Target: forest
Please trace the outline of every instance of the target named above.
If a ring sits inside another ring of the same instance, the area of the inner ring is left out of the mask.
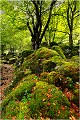
[[[79,92],[80,88],[79,77],[79,63],[80,55],[79,57],[80,48],[79,50],[80,40],[80,13],[79,9],[80,0],[1,0],[0,3],[1,7],[0,8],[1,30],[0,31],[1,38],[0,47],[1,47],[0,52],[0,63],[1,71],[0,90],[1,88],[0,95],[0,112],[1,120],[9,120],[7,119],[14,120],[52,120],[50,119],[56,120],[61,119],[61,120],[65,119],[70,120],[77,120],[80,118],[79,107]]]

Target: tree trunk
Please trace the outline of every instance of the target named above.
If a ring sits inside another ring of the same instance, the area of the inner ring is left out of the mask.
[[[35,44],[35,50],[38,49],[39,49],[40,44],[41,43],[37,42]]]
[[[29,14],[30,12],[29,10],[28,13],[29,17],[31,17],[32,21],[32,29],[28,20],[27,22],[27,26],[31,34],[32,40],[31,38],[32,46],[33,51],[34,50],[39,49],[39,47],[44,36],[49,24],[51,17],[53,6],[56,2],[58,0],[52,0],[51,4],[50,5],[49,14],[48,19],[45,26],[44,27],[42,31],[42,10],[41,12],[42,4],[42,0],[41,2],[39,1],[33,0],[32,2],[34,6],[35,18],[33,15]]]
[[[32,42],[32,49],[35,50],[35,42]]]
[[[72,51],[73,46],[73,42],[72,35],[72,30],[70,30],[69,39],[69,45]]]
[[[33,37],[31,41],[32,41],[32,49],[34,50],[39,49],[40,44],[39,40],[40,41],[38,37],[36,36],[37,37]]]

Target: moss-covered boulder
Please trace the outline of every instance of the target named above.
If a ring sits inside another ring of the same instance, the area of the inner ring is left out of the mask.
[[[71,78],[70,77],[66,77],[62,74],[58,73],[60,72],[53,71],[52,72],[48,73],[50,72],[45,72],[41,73],[40,77],[42,81],[48,82],[49,84],[53,84],[58,87],[60,87],[63,91],[66,87],[67,88],[71,89],[74,88],[74,84]]]
[[[28,119],[32,118],[34,119],[38,119],[42,117],[46,118],[59,119],[59,118],[64,119],[68,119],[69,117],[69,112],[70,104],[67,98],[62,92],[62,91],[58,89],[58,88],[53,85],[50,85],[46,82],[40,81],[40,78],[34,74],[26,77],[14,88],[10,94],[6,96],[2,103],[2,119],[11,119],[15,117],[15,119]]]
[[[33,73],[41,73],[41,72],[49,70],[50,72],[56,65],[58,60],[62,59],[62,57],[54,50],[49,49],[45,47],[43,47],[39,49],[32,54],[26,58],[23,64],[24,69],[25,68],[29,68],[32,72]],[[55,56],[55,61],[54,59]],[[56,60],[57,58],[57,62]]]
[[[32,91],[32,87],[35,86],[35,83],[31,81],[24,81],[24,82],[16,87],[14,91],[14,88],[13,91],[8,95],[6,97],[3,101],[2,104],[2,110],[4,110],[6,106],[7,104],[8,106],[8,102],[14,100],[21,100],[21,99],[23,96],[25,92],[25,90],[28,90],[26,91],[30,93]]]
[[[56,51],[62,58],[66,60],[66,58],[62,50],[59,46],[53,46],[52,49]]]
[[[73,90],[73,96],[74,94],[72,101],[73,99],[73,101],[79,108],[79,101],[78,103],[79,100],[79,96],[80,88],[77,88]]]
[[[35,88],[33,96],[31,101],[29,105],[30,109],[30,116],[33,118],[39,119],[37,118],[42,117],[46,118],[48,117],[54,119],[60,119],[58,118],[64,119],[68,119],[69,117],[69,108],[70,104],[68,100],[62,92],[57,88],[53,85],[49,85],[45,82],[37,82],[36,84],[36,88]]]
[[[34,50],[27,50],[29,49],[25,50],[19,53],[19,57],[26,57],[34,52]]]
[[[73,56],[71,59],[71,61],[73,61],[79,63],[80,60],[80,56],[76,55],[77,56]]]
[[[78,63],[70,61],[71,62],[62,62],[64,63],[55,70],[58,71],[61,75],[62,73],[65,77],[69,77],[72,78],[72,79],[74,83],[79,81],[79,67]]]

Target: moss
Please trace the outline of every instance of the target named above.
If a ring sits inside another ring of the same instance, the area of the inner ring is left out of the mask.
[[[47,79],[47,74],[48,76],[49,72],[44,72],[40,74],[40,78],[43,79]]]
[[[79,78],[79,65],[77,63],[73,62],[64,62],[61,66],[57,67],[59,68],[55,70],[58,71],[61,75],[62,73],[65,77],[69,77],[72,78],[72,79],[74,83],[77,82],[78,82]]]
[[[58,119],[61,113],[63,116],[61,117],[62,119],[69,118],[69,110],[68,112],[70,104],[68,100],[64,94],[57,88],[53,85],[48,85],[48,83],[44,82],[40,82],[42,81],[38,82],[37,81],[36,86],[33,97],[30,104],[30,115],[32,118],[36,118],[37,119],[40,115],[44,117],[45,119],[45,116],[48,117],[57,119],[57,117]],[[63,104],[64,107],[65,106],[64,114],[60,109]],[[58,111],[60,110],[60,114],[58,115]],[[67,115],[66,113],[67,111]]]
[[[45,60],[43,63],[43,72],[46,71],[48,72],[53,71],[56,66],[56,63],[51,60]]]
[[[34,52],[33,50],[26,50],[22,51],[20,54],[19,52],[19,57],[26,57]]]
[[[31,71],[28,69],[26,69],[22,71],[22,68],[17,68],[19,69],[15,70],[14,76],[13,80],[5,90],[4,92],[5,96],[11,92],[13,88],[15,88],[17,85],[21,80],[29,75],[31,75]]]
[[[78,106],[79,106],[79,101],[78,103],[79,99],[79,92],[80,90],[78,88],[74,90],[73,93],[74,94],[73,98],[73,102]]]
[[[2,109],[4,110],[6,105],[7,105],[9,101],[15,99],[20,100],[23,96],[25,92],[26,88],[29,93],[30,93],[32,89],[33,86],[35,86],[35,83],[31,81],[24,81],[23,83],[16,87],[18,88],[14,89],[13,90],[9,95],[5,96],[7,97],[3,100],[2,105]]]
[[[62,50],[59,46],[53,46],[52,49],[56,51],[62,58],[66,60],[66,58]]]
[[[5,90],[4,93],[6,95],[10,93],[14,87],[16,87],[18,83],[19,83],[22,78],[26,76],[26,74],[24,74],[24,71],[20,71],[20,72],[16,74],[13,80]]]
[[[24,102],[19,102],[19,104],[20,108],[16,118],[18,119],[22,119],[21,120],[26,118],[29,119],[30,119],[29,109],[28,106],[27,102],[23,103]]]
[[[11,102],[10,100],[7,106],[6,106],[4,114],[3,113],[2,118],[6,118],[9,119],[13,117],[11,116],[16,116],[18,113],[20,108],[18,104],[17,105],[17,101],[13,100]],[[3,115],[4,115],[4,116],[3,117]]]
[[[29,56],[27,57],[22,66],[25,68],[29,68],[32,72],[33,73],[39,73],[43,72],[44,62],[46,60],[51,60],[46,62],[49,63],[53,62],[51,58],[57,56],[58,60],[59,59],[61,58],[57,52],[54,50],[49,49],[44,47],[43,47],[39,49]],[[50,64],[48,64],[49,66],[47,69],[51,67]],[[55,61],[54,63],[56,64]],[[59,56],[60,58],[58,58]]]
[[[73,61],[79,63],[80,60],[80,56],[76,55],[77,56],[73,56],[71,59],[71,61]]]
[[[40,117],[44,117],[56,118],[56,119],[60,117],[60,114],[61,114],[62,115],[64,116],[60,118],[69,118],[69,108],[70,104],[68,100],[64,94],[56,87],[54,85],[50,85],[46,82],[38,81],[40,78],[34,74],[32,75],[30,75],[24,78],[20,84],[18,84],[18,86],[3,100],[2,105],[2,118],[11,119],[15,116],[17,120],[18,119],[24,119],[26,117],[27,119],[34,118],[38,119]],[[63,114],[63,109],[62,111],[61,106],[64,106],[65,108],[64,112]],[[57,115],[59,113],[58,117]],[[59,112],[60,109],[60,112]]]
[[[72,79],[70,77],[66,77],[62,74],[58,73],[60,72],[53,71],[52,72],[48,73],[50,72],[45,72],[41,73],[40,77],[42,81],[45,81],[49,83],[49,84],[53,84],[58,87],[62,87],[61,88],[63,91],[67,86],[67,88],[72,89],[74,88],[74,85]]]

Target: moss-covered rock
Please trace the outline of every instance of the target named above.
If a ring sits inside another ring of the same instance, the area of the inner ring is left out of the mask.
[[[49,69],[50,72],[51,70],[51,69],[55,67],[57,62],[61,57],[62,60],[62,57],[54,50],[49,49],[44,47],[43,47],[39,49],[29,56],[27,57],[22,66],[25,68],[29,68],[32,72],[33,73],[40,73],[44,71],[47,71]],[[55,59],[57,59],[57,61],[55,61],[54,62],[54,57],[57,57]],[[53,61],[55,65],[51,65],[53,64]],[[46,65],[47,67],[48,68],[45,67]],[[46,61],[47,60],[49,61]]]
[[[64,119],[69,118],[69,108],[70,104],[68,100],[62,92],[57,88],[53,85],[49,85],[45,82],[37,82],[36,84],[36,88],[35,88],[33,96],[29,106],[30,106],[30,115],[32,118],[36,118],[36,120],[39,116],[43,116],[44,118],[47,117],[54,119],[54,118],[56,119],[60,119],[58,118]]]
[[[29,93],[30,93],[32,89],[33,86],[35,86],[35,83],[31,81],[24,81],[22,84],[18,85],[16,89],[12,89],[14,90],[8,95],[6,97],[3,101],[2,104],[2,110],[4,110],[9,101],[16,100],[21,100],[21,99],[23,96],[25,92],[26,89]]]
[[[18,84],[16,88],[14,88],[12,92],[8,95],[6,97],[3,101],[2,104],[2,119],[12,119],[15,115],[15,119],[28,119],[33,118],[37,119],[42,117],[46,118],[48,117],[54,119],[60,119],[58,118],[64,119],[68,119],[69,117],[69,110],[70,104],[68,100],[64,94],[56,87],[54,85],[50,85],[46,82],[40,81],[40,78],[34,74],[26,77]]]
[[[43,72],[46,71],[48,72],[53,71],[56,66],[56,62],[54,62],[51,60],[45,60],[43,63]]]
[[[62,50],[59,46],[53,46],[52,49],[56,51],[62,58],[66,60],[66,58]]]
[[[42,81],[48,82],[49,84],[53,84],[58,87],[60,87],[63,91],[66,87],[67,88],[71,89],[75,87],[74,86],[72,79],[70,77],[66,77],[62,74],[58,73],[60,72],[53,71],[52,72],[48,73],[50,72],[45,72],[41,73],[40,77]]]
[[[73,98],[73,102],[79,107],[79,101],[78,103],[79,99],[79,95],[80,89],[78,88],[74,90],[73,93],[74,94]]]
[[[71,61],[73,61],[79,63],[80,60],[80,56],[76,55],[77,56],[73,56],[71,59]]]
[[[65,77],[69,77],[72,78],[72,79],[74,83],[79,81],[79,65],[75,62],[65,62],[55,70],[58,71],[61,75],[62,73]]]
[[[34,52],[34,50],[26,50],[22,51],[20,54],[19,52],[19,57],[26,57]]]

